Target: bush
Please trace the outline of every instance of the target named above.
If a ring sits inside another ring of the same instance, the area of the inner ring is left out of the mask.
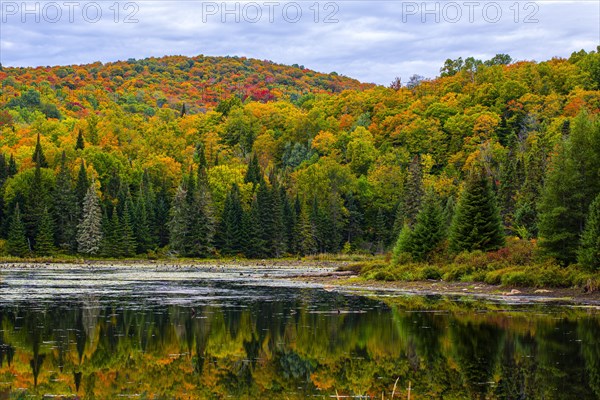
[[[442,276],[441,272],[440,272],[439,268],[432,266],[427,266],[423,268],[422,273],[422,279],[440,280]]]

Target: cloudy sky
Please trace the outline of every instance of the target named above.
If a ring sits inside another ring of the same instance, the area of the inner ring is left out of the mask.
[[[568,57],[573,50],[594,50],[600,43],[600,0],[563,1],[557,0],[525,1],[508,0],[482,1],[405,1],[393,0],[379,1],[337,0],[257,1],[143,0],[131,1],[97,0],[93,2],[73,0],[33,1],[29,2],[0,0],[0,62],[6,66],[25,66],[79,64],[168,55],[236,55],[270,60],[286,64],[299,64],[323,72],[333,71],[365,81],[386,84],[399,75],[405,83],[412,74],[435,77],[445,59],[472,56],[485,60],[498,53],[508,53],[516,60],[544,60],[555,56]]]

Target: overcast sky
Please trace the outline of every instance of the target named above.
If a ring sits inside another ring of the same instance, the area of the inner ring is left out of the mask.
[[[24,66],[81,64],[168,55],[239,55],[289,64],[297,63],[321,72],[336,72],[368,82],[387,84],[399,75],[405,83],[412,74],[435,77],[446,58],[469,57],[487,59],[498,53],[507,53],[517,60],[545,60],[555,56],[568,57],[573,50],[594,50],[600,43],[600,0],[562,1],[441,1],[424,3],[420,1],[277,1],[273,0],[228,2],[145,0],[126,2],[61,0],[32,2],[0,0],[0,62],[6,66]]]

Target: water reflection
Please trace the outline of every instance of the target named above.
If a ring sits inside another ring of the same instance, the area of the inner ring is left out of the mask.
[[[106,399],[134,397],[154,399],[186,399],[223,398],[282,399],[347,396],[389,397],[398,376],[397,398],[407,398],[407,382],[411,382],[411,399],[594,399],[600,397],[600,326],[594,313],[579,310],[517,307],[501,310],[476,311],[475,306],[441,298],[396,298],[389,304],[348,294],[330,293],[318,289],[260,285],[246,280],[220,278],[216,280],[186,276],[178,281],[171,273],[168,295],[164,295],[165,281],[148,279],[134,291],[124,288],[127,284],[105,280],[105,286],[90,291],[84,275],[70,295],[52,295],[53,282],[35,285],[15,284],[18,271],[3,272],[0,301],[0,398],[41,398],[46,395],[88,399]],[[46,295],[30,299],[26,286]]]

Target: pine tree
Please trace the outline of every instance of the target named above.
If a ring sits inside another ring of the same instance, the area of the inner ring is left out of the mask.
[[[291,204],[290,199],[287,195],[285,190],[282,186],[280,190],[280,195],[282,203],[283,223],[284,227],[285,235],[284,239],[286,244],[286,251],[289,253],[294,253],[297,239],[296,235],[297,215],[295,211],[295,207]]]
[[[88,191],[90,184],[87,175],[87,171],[85,167],[83,159],[82,158],[75,187],[75,194],[77,214],[77,218],[78,222],[81,219],[82,213],[83,202]]]
[[[135,238],[132,221],[132,212],[129,205],[129,202],[126,201],[123,209],[121,221],[122,236],[120,240],[121,244],[121,251],[122,255],[127,257],[136,255],[136,245]]]
[[[305,206],[301,211],[299,216],[298,225],[298,247],[297,251],[302,255],[309,255],[314,254],[318,252],[318,244],[316,238],[316,229],[312,221],[309,213]]]
[[[397,239],[392,252],[392,263],[395,265],[399,265],[406,259],[405,255],[411,256],[412,246],[412,230],[408,224],[408,222],[406,222],[400,232]]]
[[[146,253],[152,246],[153,242],[151,233],[150,220],[148,210],[148,200],[141,188],[136,199],[134,214],[135,216],[133,222],[134,231],[137,245],[137,253]]]
[[[256,192],[256,198],[260,224],[261,224],[262,240],[265,244],[267,250],[266,257],[274,257],[278,247],[277,243],[279,236],[277,232],[278,217],[278,213],[275,209],[276,205],[274,204],[273,193],[267,186],[266,182],[263,181],[259,186]]]
[[[17,174],[18,170],[16,162],[13,155],[11,153],[11,156],[9,160],[8,169],[8,177],[11,177]]]
[[[31,240],[34,240],[37,235],[44,209],[50,201],[49,195],[46,190],[42,181],[42,173],[38,163],[35,167],[34,171],[34,175],[28,191],[25,203],[23,219],[25,223],[27,237]]]
[[[592,203],[588,214],[584,231],[582,235],[580,247],[578,251],[578,260],[579,264],[591,270],[596,270],[600,269],[600,193]]]
[[[9,227],[6,245],[6,248],[9,255],[23,257],[30,253],[29,245],[28,244],[25,233],[25,226],[22,220],[19,205],[19,203],[17,203],[14,210]]]
[[[445,236],[445,225],[444,216],[438,199],[434,193],[431,192],[426,194],[423,201],[421,210],[418,215],[411,236],[411,241],[410,252],[414,260],[424,260],[429,256],[431,252],[437,248]]]
[[[416,217],[420,208],[422,198],[424,194],[422,173],[419,156],[418,155],[413,158],[409,166],[407,177],[402,193],[401,202],[397,216],[402,221],[406,221],[411,228],[416,221]]]
[[[81,130],[78,130],[78,134],[75,147],[75,150],[83,150],[85,146],[84,141],[83,135]]]
[[[244,255],[249,258],[259,258],[264,257],[267,253],[266,244],[263,239],[262,228],[260,222],[260,214],[256,199],[254,199],[249,210],[243,213],[241,237],[241,244]]]
[[[105,257],[117,258],[123,255],[123,241],[122,243],[123,235],[123,231],[116,207],[113,206],[112,214],[109,220],[106,211],[105,211],[102,223],[103,223],[103,235],[102,252]]]
[[[170,239],[169,241],[171,250],[178,254],[184,255],[186,252],[186,243],[188,235],[188,217],[189,213],[188,208],[188,203],[186,199],[187,193],[183,185],[180,185],[177,190],[173,202],[173,204],[170,210],[170,219],[168,225],[170,235]]]
[[[188,203],[188,222],[186,252],[188,256],[204,257],[208,257],[213,251],[214,224],[211,209],[211,199],[206,179],[205,166],[199,166],[197,177],[197,182],[193,184],[193,174],[190,174],[190,180],[189,187],[186,199]]]
[[[56,178],[56,184],[54,193],[53,206],[56,236],[56,243],[62,248],[76,250],[76,242],[75,238],[77,221],[77,204],[70,173],[67,165],[65,152],[63,151],[60,164],[59,171]]]
[[[101,210],[98,197],[96,193],[95,187],[92,183],[89,187],[83,202],[83,207],[82,218],[78,226],[77,234],[78,252],[91,255],[98,254],[102,240],[102,210]]]
[[[49,255],[53,254],[55,250],[54,243],[54,226],[51,215],[48,211],[46,206],[42,215],[40,221],[39,227],[35,241],[35,253],[38,255]]]
[[[272,204],[273,226],[273,236],[271,237],[270,250],[271,257],[280,257],[285,253],[287,246],[285,235],[285,230],[283,212],[283,206],[280,195],[281,196],[277,183],[273,180],[274,183],[271,189],[271,193],[270,195]]]
[[[231,189],[225,201],[224,208],[218,230],[219,236],[218,243],[223,254],[228,255],[233,255],[242,251],[241,244],[241,226],[243,214],[243,210],[241,204],[239,189],[237,185],[233,184]]]
[[[597,175],[600,168],[600,119],[591,120],[586,113],[581,113],[573,121],[570,135],[562,144],[552,161],[546,177],[542,194],[538,207],[539,211],[539,244],[544,254],[553,257],[565,265],[575,261],[577,257],[577,251],[584,228],[587,214],[593,201],[600,192],[600,180]]]
[[[48,164],[44,154],[43,151],[40,141],[40,135],[38,132],[36,146],[34,150],[34,152],[32,156],[32,161],[40,168],[47,168]]]
[[[486,251],[498,249],[504,244],[504,235],[500,215],[497,208],[495,197],[489,177],[482,171],[472,172],[467,181],[456,208],[450,231],[450,247],[454,252],[479,250]]]
[[[253,183],[255,187],[256,185],[260,184],[263,185],[264,181],[261,169],[259,164],[258,159],[255,154],[252,154],[248,166],[244,181],[246,183]]]
[[[4,154],[0,153],[0,187],[2,187],[9,176],[8,165],[6,158]]]
[[[383,210],[380,208],[378,208],[374,227],[375,233],[375,238],[376,250],[375,248],[376,253],[380,254],[384,252],[386,245],[387,230],[385,222],[385,216]]]

